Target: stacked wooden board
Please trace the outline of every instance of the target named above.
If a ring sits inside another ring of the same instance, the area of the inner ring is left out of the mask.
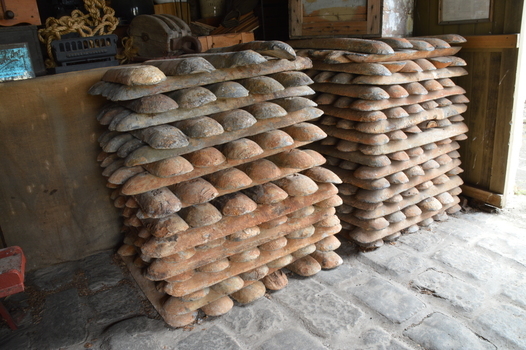
[[[343,203],[334,184],[342,182],[333,172],[321,167],[325,160],[317,151],[297,149],[327,136],[320,128],[306,122],[323,115],[312,100],[304,97],[315,93],[308,85],[313,82],[302,70],[312,68],[309,58],[297,57],[291,47],[281,42],[254,42],[250,50],[243,44],[215,53],[184,56],[178,59],[150,61],[142,65],[117,67],[106,72],[102,80],[91,88],[90,94],[106,96],[110,101],[97,118],[108,130],[98,138],[102,149],[99,159],[116,207],[122,209],[124,242],[119,252],[150,300],[169,325],[179,327],[192,323],[201,311],[210,316],[223,315],[233,307],[233,299],[241,303],[248,303],[264,295],[267,289],[278,290],[287,285],[287,277],[280,269],[284,267],[303,276],[315,274],[322,268],[334,268],[343,262],[334,251],[340,243],[333,235],[342,229],[334,207]]]
[[[468,100],[464,95],[465,91],[450,79],[467,74],[464,60],[454,56],[460,49],[449,44],[465,42],[458,34],[429,38],[386,38],[374,40],[335,38],[289,41],[299,55],[313,59],[313,68],[306,73],[316,82],[311,86],[318,93],[313,99],[325,113],[317,124],[330,136],[309,147],[327,156],[328,166],[344,181],[338,188],[345,204],[337,208],[344,229],[341,233],[366,248],[376,248],[399,237],[402,232],[413,232],[436,221],[445,220],[448,213],[459,211],[460,176],[461,172],[457,141],[465,139],[466,126],[461,115],[466,109]]]

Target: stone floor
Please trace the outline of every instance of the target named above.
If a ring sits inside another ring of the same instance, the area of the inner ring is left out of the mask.
[[[0,349],[109,349],[113,350],[178,349],[450,349],[526,349],[526,196],[515,196],[508,210],[492,214],[469,210],[416,233],[403,236],[396,242],[372,252],[363,253],[351,244],[345,242],[338,251],[345,263],[337,269],[322,272],[310,278],[289,277],[289,286],[246,306],[237,305],[225,316],[200,319],[198,324],[181,329],[167,328],[128,275],[120,260],[109,252],[104,252],[79,261],[66,263],[32,272],[27,277],[27,290],[3,301],[20,324],[19,330],[11,331],[5,323],[0,323]]]
[[[517,170],[516,181],[514,191],[517,194],[526,195],[526,107],[524,113],[524,117],[522,137],[522,145],[519,156],[519,165]]]
[[[29,273],[26,278],[26,291],[3,300],[21,328],[14,332],[0,319],[0,349],[12,350],[83,349],[127,350],[172,349],[288,349],[387,349],[391,350],[414,349],[526,349],[526,108],[524,132],[515,192],[522,195],[513,197],[507,209],[493,214],[468,209],[444,222],[402,237],[396,243],[365,253],[346,241],[338,251],[345,263],[335,270],[321,272],[309,279],[290,275],[288,287],[246,306],[237,305],[225,316],[203,318],[195,325],[180,329],[172,329],[166,326],[129,275],[121,260],[110,252],[104,252],[79,261],[65,263]]]

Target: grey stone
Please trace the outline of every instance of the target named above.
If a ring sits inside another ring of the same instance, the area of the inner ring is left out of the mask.
[[[312,277],[321,283],[326,284],[330,286],[336,286],[346,282],[353,281],[357,279],[366,274],[363,270],[356,266],[344,263],[336,269],[328,270],[323,270]]]
[[[512,300],[517,303],[522,307],[526,309],[526,283],[516,282],[515,283],[507,284],[504,289],[503,294]],[[526,280],[523,276],[522,281]]]
[[[432,257],[446,265],[454,268],[477,280],[486,281],[493,277],[498,263],[485,256],[471,250],[468,250],[459,246],[451,245],[435,253]]]
[[[386,246],[374,251],[362,253],[359,255],[360,261],[371,264],[382,270],[390,271],[400,276],[407,275],[422,268],[424,265],[423,259],[403,251],[393,246]]]
[[[499,305],[490,309],[484,309],[483,311],[475,321],[475,324],[480,327],[485,337],[497,346],[499,342],[503,342],[502,348],[513,349],[526,349],[526,311],[510,305]]]
[[[27,334],[20,332],[13,334],[8,335],[10,336],[2,337],[0,335],[0,350],[22,350],[31,349],[31,345],[29,336]]]
[[[353,294],[370,307],[391,321],[397,323],[404,322],[413,316],[426,305],[410,292],[402,289],[380,278],[373,277],[366,283],[357,287],[348,289],[348,292]]]
[[[521,240],[526,232],[526,224],[521,216],[514,214],[520,211],[520,209],[516,207],[514,211],[510,211],[507,204],[506,207],[507,215],[494,215],[488,218],[486,225],[489,228],[499,232],[499,237],[506,236]],[[513,201],[511,197],[509,205],[512,205]],[[522,205],[526,204],[526,200],[522,200]],[[521,205],[520,200],[517,204],[520,206]],[[503,210],[499,213],[502,214]],[[523,211],[525,210],[521,208]]]
[[[494,345],[483,340],[457,320],[439,313],[434,313],[427,317],[419,324],[411,327],[404,331],[404,334],[422,346],[422,348],[429,350],[451,350],[478,349],[483,350],[497,349]]]
[[[79,268],[79,262],[68,262],[47,267],[37,270],[28,274],[26,280],[26,284],[34,285],[38,289],[45,291],[51,291],[59,289],[69,284],[72,284],[76,273]]]
[[[238,343],[229,335],[217,326],[211,326],[213,327],[197,332],[192,332],[192,334],[179,342],[174,346],[175,349],[180,350],[211,349],[223,350],[234,349],[242,349]]]
[[[440,223],[435,229],[436,232],[444,233],[462,240],[468,242],[481,237],[481,233],[486,231],[482,229],[482,225],[486,220],[483,215],[481,216],[477,213],[464,215],[460,218],[450,216],[450,218],[448,221]]]
[[[115,265],[112,259],[113,255],[112,252],[105,251],[86,258],[81,261],[81,266],[85,271],[88,282],[88,287],[93,291],[97,291],[103,288],[115,286],[120,281],[124,278],[123,272],[119,266]]]
[[[43,349],[56,349],[81,343],[86,339],[87,333],[86,327],[87,321],[85,311],[82,307],[81,299],[76,289],[70,289],[54,294],[48,296],[45,301],[40,328],[35,339],[35,343],[39,344],[39,347]]]
[[[103,291],[88,297],[88,303],[95,314],[91,317],[99,324],[109,324],[127,317],[140,313],[142,300],[139,296],[137,292],[128,285],[124,284],[119,286]]]
[[[526,267],[526,244],[523,243],[524,239],[520,240],[509,236],[504,239],[500,237],[495,237],[487,238],[482,240],[477,243],[478,246],[486,249],[498,254],[502,256],[513,260]],[[523,233],[526,235],[526,232]]]
[[[410,348],[398,340],[394,339],[384,330],[380,328],[371,328],[361,334],[360,339],[352,346],[357,350],[410,350]]]
[[[364,313],[350,302],[326,290],[307,279],[299,283],[289,283],[288,287],[278,293],[274,294],[273,298],[289,307],[293,312],[298,313],[301,318],[313,332],[325,337],[339,333],[349,329],[356,324],[358,320]]]
[[[442,298],[447,300],[454,306],[463,310],[470,312],[481,306],[481,305],[485,298],[485,293],[484,291],[464,282],[461,280],[448,274],[430,269],[419,275],[413,282],[413,287],[420,291],[427,292],[431,292],[434,296]]]
[[[261,336],[270,332],[281,330],[285,319],[283,310],[279,308],[276,304],[270,301],[266,298],[261,298],[256,301],[248,305],[236,306],[229,312],[221,317],[221,321],[228,327],[233,330],[237,334],[243,334],[245,339],[251,342],[258,340]]]
[[[173,338],[166,337],[168,330],[166,330],[163,321],[149,319],[143,316],[123,320],[113,325],[104,332],[100,348],[104,350],[134,350],[157,349],[173,349]]]
[[[400,237],[397,242],[401,243],[410,247],[418,252],[432,252],[440,243],[444,241],[443,235],[435,232],[424,231],[420,231],[422,232],[411,234],[405,234]]]
[[[303,350],[307,349],[312,350],[323,350],[327,348],[320,344],[318,340],[306,333],[299,331],[295,329],[290,329],[274,335],[269,339],[255,349],[262,350],[274,350],[278,349],[297,350]]]

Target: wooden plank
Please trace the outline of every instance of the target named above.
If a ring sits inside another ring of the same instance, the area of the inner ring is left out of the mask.
[[[105,102],[103,98],[87,95],[88,88],[100,79],[107,69],[98,69],[46,76],[34,79],[0,84],[0,94],[2,98],[0,105],[0,183],[0,222],[7,245],[20,245],[27,256],[27,266],[29,270],[61,262],[80,259],[101,250],[114,248],[122,238],[120,232],[121,221],[118,212],[109,199],[109,193],[96,158],[100,150],[97,139],[104,129],[97,123],[96,116]]]
[[[521,30],[521,26],[524,8],[524,0],[505,0],[505,12],[503,16],[504,17],[503,24],[503,33],[519,33]],[[493,0],[497,2],[495,3],[503,2],[504,0]]]
[[[381,34],[381,29],[382,7],[382,0],[367,0],[367,29],[366,34],[372,34],[377,35]]]
[[[462,44],[463,50],[472,49],[507,49],[518,48],[518,34],[508,34],[504,35],[487,35],[465,36],[467,43]]]
[[[469,130],[467,134],[469,142],[462,144],[463,155],[462,159],[465,166],[465,172],[462,176],[465,182],[475,184],[482,187],[489,185],[482,177],[483,170],[487,163],[486,155],[484,153],[484,142],[486,129],[485,122],[487,113],[486,106],[488,85],[489,63],[489,53],[482,53],[484,54],[473,55],[470,63],[470,67],[473,71],[477,71],[476,75],[471,75],[471,79],[470,93],[468,97],[471,101],[468,107],[468,112],[465,116]]]
[[[206,36],[201,36],[197,38],[201,43],[203,52],[213,48],[225,47],[247,42],[254,41],[254,33],[250,32],[244,32],[240,33],[235,33],[214,35]]]
[[[303,23],[306,24],[308,23],[331,22],[346,21],[344,22],[357,21],[366,21],[367,19],[365,10],[363,14],[342,15],[326,16],[303,16]]]
[[[304,23],[302,29],[302,36],[324,36],[341,35],[352,34],[356,35],[361,34],[365,34],[367,29],[367,24],[364,20],[360,22],[328,22],[308,23]]]
[[[495,143],[493,151],[491,167],[492,171],[489,186],[490,192],[502,193],[506,194],[505,190],[506,186],[506,181],[509,176],[508,174],[510,163],[510,142],[513,124],[513,109],[516,85],[516,79],[518,60],[518,49],[504,49],[502,55],[502,60],[498,87],[499,89],[499,96],[496,117],[496,123],[494,131],[494,137]]]
[[[461,186],[463,196],[470,197],[479,200],[499,208],[502,208],[504,203],[502,194],[498,194],[477,188],[465,184]]]
[[[495,139],[495,135],[496,125],[499,118],[498,104],[500,99],[502,98],[499,84],[493,83],[501,80],[501,66],[502,52],[491,52],[489,55],[489,60],[488,83],[485,105],[486,112],[484,121],[483,122],[485,126],[484,134],[478,135],[484,139],[483,144],[486,163],[481,174],[481,178],[484,179],[485,188],[489,188],[491,183],[492,173],[499,168],[500,160],[493,159],[494,148],[500,141]],[[494,164],[491,167],[487,166],[487,162]],[[477,117],[478,120],[482,121],[482,116]]]
[[[475,186],[489,193],[495,193],[502,196],[499,200],[503,206],[506,201],[506,196],[513,184],[508,183],[512,177],[509,173],[513,162],[511,144],[515,126],[513,113],[522,117],[522,101],[517,101],[516,83],[518,35],[520,31],[524,5],[522,0],[494,0],[492,23],[479,23],[475,25],[460,24],[456,25],[438,25],[438,0],[415,0],[415,35],[428,35],[448,33],[457,33],[465,36],[468,41],[458,55],[467,61],[470,75],[458,78],[458,84],[466,88],[466,94],[471,100],[468,110],[464,115],[470,128],[467,141],[463,143],[460,151],[465,171],[463,177],[469,186]],[[479,196],[483,201],[487,197]]]
[[[290,38],[298,38],[302,36],[303,11],[302,4],[301,0],[289,0],[289,17],[290,15],[289,24],[289,28]]]
[[[154,10],[155,14],[168,14],[176,16],[180,18],[188,24],[191,22],[190,8],[188,3],[186,2],[175,1],[175,2],[166,3],[162,4],[154,4]]]
[[[140,288],[143,293],[150,302],[157,312],[164,317],[165,313],[163,307],[164,303],[169,297],[167,294],[156,289],[155,282],[149,280],[144,277],[143,270],[137,267],[133,262],[134,258],[132,257],[121,257],[126,264],[127,267],[135,281]]]

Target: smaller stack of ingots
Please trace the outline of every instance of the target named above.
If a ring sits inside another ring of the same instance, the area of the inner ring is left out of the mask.
[[[373,40],[340,38],[290,41],[298,55],[310,57],[313,61],[313,68],[306,73],[316,82],[311,87],[318,93],[313,99],[325,113],[317,124],[330,136],[310,147],[327,156],[328,167],[341,177],[343,183],[338,188],[345,204],[338,208],[345,235],[365,248],[374,248],[399,237],[401,232],[416,232],[418,228],[447,218],[447,214],[459,211],[460,176],[459,141],[465,139],[466,126],[462,121],[468,99],[463,95],[465,91],[450,79],[467,74],[464,60],[454,56],[460,49],[449,44],[465,42],[458,34],[431,38],[388,38]]]
[[[322,268],[335,268],[342,260],[334,251],[340,244],[334,236],[341,228],[334,207],[342,203],[334,183],[342,182],[334,173],[321,167],[325,160],[317,151],[296,149],[327,136],[320,128],[306,122],[323,115],[312,100],[302,97],[315,93],[308,85],[313,81],[301,71],[312,67],[310,59],[296,56],[292,48],[281,42],[250,43],[250,51],[245,44],[227,49],[235,51],[184,56],[176,59],[147,62],[143,65],[127,66],[111,69],[90,90],[90,94],[106,96],[111,101],[98,116],[98,121],[109,129],[98,139],[103,150],[99,158],[110,187],[115,189],[111,197],[124,216],[124,244],[119,250],[150,300],[168,324],[177,328],[195,321],[199,310],[208,315],[216,316],[228,312],[233,306],[233,299],[241,303],[248,303],[264,295],[267,289],[282,289],[288,281],[280,269],[284,267],[303,276],[315,274]]]

